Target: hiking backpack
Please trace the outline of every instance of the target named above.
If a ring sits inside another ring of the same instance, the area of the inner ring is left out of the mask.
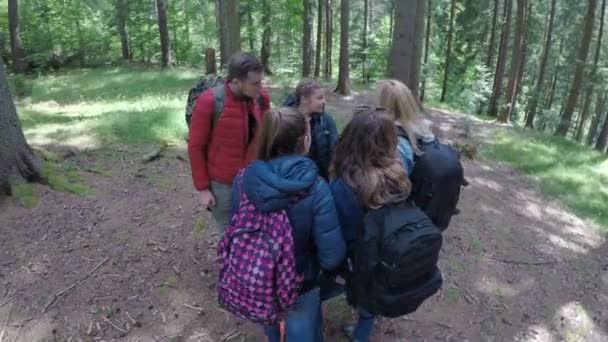
[[[219,304],[237,316],[265,325],[274,325],[282,321],[290,307],[295,303],[303,277],[297,274],[292,229],[285,209],[269,212],[260,211],[250,202],[246,194],[242,190],[239,206],[218,245],[220,268],[218,287]],[[238,175],[238,186],[242,189],[243,170]]]
[[[442,233],[423,212],[409,200],[398,204],[387,205],[379,209],[368,211],[365,216],[363,232],[357,243],[351,262],[352,271],[347,282],[347,297],[350,305],[362,307],[373,314],[388,317],[397,317],[414,312],[427,299],[436,293],[442,286],[442,277],[437,265],[442,242]]]
[[[466,184],[463,168],[460,159],[460,153],[453,148],[440,142],[436,138],[428,143],[420,139],[418,143],[422,152],[420,155],[414,154],[414,166],[409,178],[412,184],[412,188],[410,197],[418,207],[424,211],[436,226],[443,231],[447,229],[453,215],[457,213],[457,206],[462,186]],[[403,128],[397,126],[398,135],[409,140]]]
[[[193,111],[197,100],[200,95],[209,88],[213,88],[213,111],[211,127],[214,127],[223,111],[225,95],[225,81],[223,77],[220,76],[215,78],[211,77],[209,78],[201,77],[189,91],[187,101],[185,113],[185,117],[188,127],[190,127],[191,120]],[[259,94],[256,100],[262,109],[265,105],[265,99]]]

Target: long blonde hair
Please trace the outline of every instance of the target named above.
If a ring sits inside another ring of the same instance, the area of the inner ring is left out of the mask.
[[[411,146],[416,154],[420,154],[421,152],[418,142],[418,138],[427,139],[432,139],[434,136],[430,128],[431,122],[422,116],[417,102],[415,98],[408,87],[400,81],[396,80],[382,80],[377,83],[376,91],[377,99],[379,106],[386,108],[393,116],[396,123],[403,127],[407,135]]]
[[[304,152],[307,147],[307,139],[310,139],[309,133],[310,131],[308,121],[305,116],[294,109],[289,107],[285,107],[278,110],[271,111],[265,114],[264,117],[258,139],[258,151],[257,155],[258,159],[266,161],[282,156],[299,154]]]
[[[370,209],[376,209],[385,204],[394,203],[404,200],[409,196],[411,185],[406,172],[397,153],[398,140],[394,122],[391,116],[384,110],[366,109],[361,108],[353,117],[342,133],[335,148],[334,157],[330,172],[332,179],[340,178],[357,193],[358,198],[363,206]]]

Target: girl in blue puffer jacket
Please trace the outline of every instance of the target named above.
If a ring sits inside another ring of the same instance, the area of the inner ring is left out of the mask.
[[[285,334],[288,341],[316,342],[322,341],[320,292],[316,281],[321,270],[331,272],[341,265],[345,257],[345,247],[332,194],[326,181],[320,177],[318,169],[314,162],[306,156],[310,147],[310,126],[305,116],[292,108],[284,108],[277,111],[267,113],[264,117],[258,143],[258,160],[250,164],[245,170],[242,180],[242,190],[257,209],[265,211],[276,211],[285,208],[292,226],[295,245],[296,270],[304,279],[297,301],[286,317]],[[232,189],[232,214],[237,211],[241,194],[236,178]],[[269,341],[280,341],[280,327],[265,327],[264,329]],[[292,203],[293,198],[300,198],[296,203]]]

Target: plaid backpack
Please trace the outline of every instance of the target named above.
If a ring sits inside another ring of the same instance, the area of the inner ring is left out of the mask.
[[[265,325],[276,325],[282,321],[290,307],[295,303],[303,277],[297,274],[294,251],[294,243],[291,226],[285,209],[271,212],[260,211],[249,201],[247,195],[242,191],[238,210],[233,216],[218,246],[218,253],[220,265],[218,288],[219,304],[237,316]],[[238,175],[238,186],[242,189],[243,170]]]

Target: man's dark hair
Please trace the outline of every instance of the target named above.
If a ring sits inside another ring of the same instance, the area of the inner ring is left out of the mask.
[[[228,70],[228,80],[230,81],[236,78],[244,81],[247,77],[249,72],[263,72],[264,70],[263,64],[255,57],[251,55],[247,54],[241,54],[239,53],[234,55],[230,58]]]

